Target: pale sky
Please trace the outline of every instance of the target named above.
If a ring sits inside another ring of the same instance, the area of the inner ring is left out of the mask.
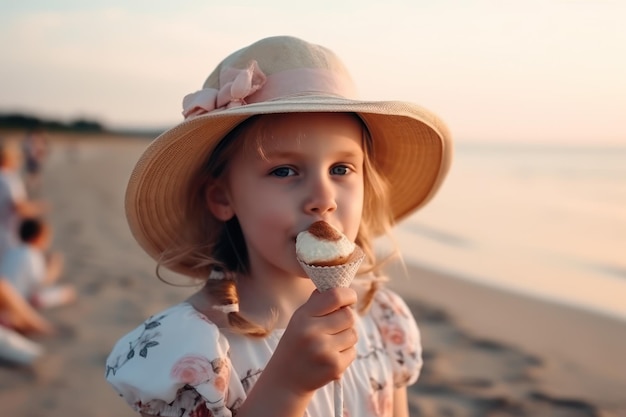
[[[238,1],[188,0],[175,1],[137,0],[85,1],[81,0],[3,1],[0,5],[0,112],[19,111],[68,120],[80,117],[94,118],[111,127],[162,127],[179,123],[182,97],[198,89],[217,63],[229,53],[266,36],[289,34],[329,47],[342,58],[350,70],[364,99],[397,99],[415,102],[439,114],[448,124],[455,138],[459,141],[517,141],[626,144],[626,2],[594,0],[455,1],[449,0],[318,0],[312,3],[289,0]]]

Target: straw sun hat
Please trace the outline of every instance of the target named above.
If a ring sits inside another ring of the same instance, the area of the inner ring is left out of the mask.
[[[221,139],[243,121],[254,115],[301,112],[355,112],[363,121],[371,136],[374,164],[390,183],[390,203],[395,220],[399,220],[425,204],[435,193],[443,181],[451,160],[452,144],[447,128],[434,114],[416,104],[394,101],[364,101],[356,98],[354,85],[345,67],[331,50],[292,37],[270,37],[235,52],[222,61],[206,80],[202,89],[185,97],[183,103],[185,121],[162,134],[149,145],[134,168],[126,192],[126,215],[133,235],[148,254],[156,259],[176,242],[184,228],[194,227],[193,219],[187,219],[185,211],[186,186],[197,173]]]

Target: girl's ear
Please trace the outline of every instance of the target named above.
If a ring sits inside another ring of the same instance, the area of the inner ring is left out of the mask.
[[[221,184],[216,183],[209,186],[206,191],[206,200],[208,207],[211,212],[217,219],[225,222],[231,219],[234,215],[234,211],[231,207],[228,194]]]

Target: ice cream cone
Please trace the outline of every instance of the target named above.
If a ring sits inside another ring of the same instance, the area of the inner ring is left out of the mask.
[[[320,266],[310,265],[298,259],[299,263],[320,292],[333,288],[340,287],[349,287],[357,272],[365,256],[362,250],[356,245],[354,254],[351,261],[345,264],[334,266]]]

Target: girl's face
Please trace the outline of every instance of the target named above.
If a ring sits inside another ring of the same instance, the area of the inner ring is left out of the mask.
[[[264,129],[260,140],[254,136],[258,131],[249,132],[241,149],[230,162],[226,176],[225,199],[227,203],[225,208],[238,218],[246,241],[252,275],[263,272],[305,276],[296,260],[295,243],[297,234],[306,229],[315,221],[324,220],[343,232],[352,242],[356,238],[361,218],[364,194],[363,151],[362,147],[363,127],[353,116],[344,114],[296,114],[271,115],[271,120],[261,120]]]

